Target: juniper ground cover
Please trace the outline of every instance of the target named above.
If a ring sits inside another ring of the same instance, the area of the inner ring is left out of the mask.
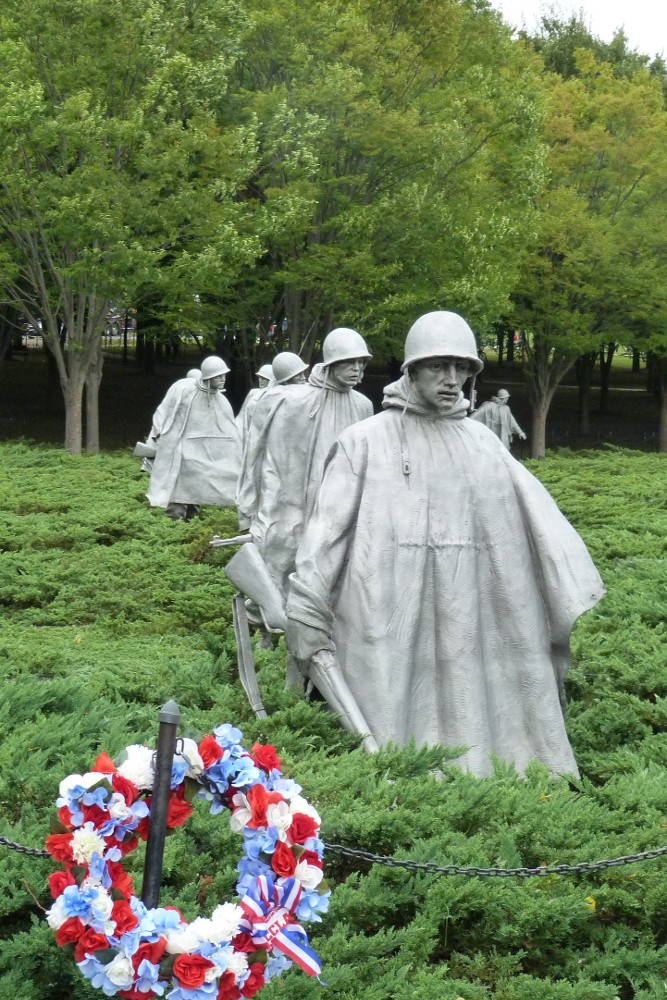
[[[180,703],[184,735],[201,735],[226,720],[243,729],[247,746],[256,740],[274,743],[286,769],[322,813],[324,839],[404,858],[467,866],[532,866],[612,858],[667,844],[667,625],[667,502],[664,456],[614,450],[555,454],[533,468],[584,537],[605,580],[608,594],[574,629],[568,729],[583,774],[580,781],[555,780],[536,764],[523,780],[501,763],[489,779],[473,779],[449,763],[453,750],[388,749],[369,757],[323,708],[283,690],[284,648],[255,651],[268,719],[255,720],[236,677],[229,586],[220,567],[230,552],[209,549],[210,536],[237,531],[233,512],[209,510],[189,524],[173,523],[144,500],[146,481],[135,460],[113,453],[81,459],[26,443],[4,443],[0,453],[0,835],[41,848],[60,781],[67,773],[87,771],[101,749],[114,756],[127,744],[154,740],[158,707],[171,696]],[[663,859],[569,877],[515,879],[448,877],[368,865],[328,852],[324,859],[333,901],[322,923],[309,925],[310,940],[322,958],[327,989],[295,970],[263,989],[265,998],[364,1000],[650,1000],[664,999],[667,974],[667,862]],[[98,995],[80,976],[70,956],[57,946],[40,910],[50,904],[45,879],[55,865],[0,848],[0,1000],[89,1000]],[[161,902],[177,905],[189,920],[232,898],[240,843],[223,817],[210,817],[203,802],[184,828],[167,840]],[[139,883],[142,860],[138,851],[128,862]]]

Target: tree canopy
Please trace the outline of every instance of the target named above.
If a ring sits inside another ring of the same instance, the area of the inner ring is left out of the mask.
[[[409,324],[422,312],[438,307],[460,311],[482,335],[500,322],[526,330],[534,412],[534,454],[541,454],[550,397],[574,359],[608,341],[633,339],[661,350],[666,308],[658,291],[665,280],[665,62],[632,51],[621,32],[608,45],[593,37],[580,18],[545,17],[536,36],[515,38],[486,0],[313,0],[210,0],[98,3],[94,0],[8,0],[2,11],[0,106],[0,279],[5,304],[42,332],[57,365],[66,405],[66,447],[81,450],[84,398],[87,448],[98,448],[96,404],[102,368],[101,335],[110,306],[137,308],[153,329],[171,335],[192,330],[251,371],[264,359],[258,333],[277,321],[276,349],[286,345],[308,358],[332,325],[358,326],[379,359],[397,355]]]
[[[240,177],[247,176],[254,153],[254,138],[248,126],[222,128],[217,112],[235,56],[244,15],[233,3],[150,3],[115,0],[101,6],[94,0],[37,0],[28,4],[11,2],[3,6],[1,51],[4,71],[0,87],[0,277],[8,298],[37,330],[41,326],[46,344],[55,357],[67,408],[65,444],[74,453],[81,449],[81,399],[86,385],[90,413],[101,374],[101,334],[111,303],[134,305],[149,289],[158,291],[164,312],[189,305],[199,280],[224,284],[257,249],[255,242],[236,225],[244,207],[233,198]],[[89,446],[96,447],[96,421],[88,421]]]
[[[665,327],[665,303],[654,294],[664,282],[667,231],[662,223],[667,205],[667,123],[661,81],[641,65],[633,74],[617,73],[611,63],[598,61],[593,47],[575,49],[573,69],[567,76],[544,71],[546,106],[542,135],[547,150],[545,183],[537,199],[536,240],[528,245],[520,275],[513,292],[512,320],[528,333],[528,373],[534,415],[532,441],[534,458],[543,455],[546,415],[556,387],[577,358],[611,340],[630,343],[639,318],[650,312],[652,329]]]

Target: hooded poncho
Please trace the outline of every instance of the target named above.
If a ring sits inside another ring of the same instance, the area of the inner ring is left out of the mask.
[[[514,418],[507,404],[497,397],[492,397],[491,400],[485,402],[471,415],[472,419],[479,421],[492,430],[505,446],[509,450],[514,434],[522,435],[523,431]]]
[[[331,452],[316,505],[298,551],[287,608],[290,620],[314,627],[333,640],[340,669],[378,744],[426,743],[468,747],[457,763],[480,776],[492,772],[491,753],[523,769],[535,757],[556,773],[577,773],[561,707],[562,684],[569,662],[569,634],[576,619],[603,596],[601,580],[582,541],[541,484],[508,453],[496,436],[481,424],[466,419],[467,404],[462,395],[450,414],[431,416],[408,398],[408,382],[404,378],[385,389],[385,412],[345,430]]]
[[[340,390],[326,384],[326,371],[318,364],[313,370],[308,383],[280,386],[267,390],[257,402],[245,444],[237,497],[238,512],[250,522],[250,530],[278,587],[286,596],[289,574],[294,570],[294,560],[306,517],[314,503],[321,480],[326,456],[339,434],[350,425],[373,415],[371,400],[354,390]]]
[[[267,387],[250,389],[236,418],[236,425],[239,432],[242,444],[246,442],[255,408],[259,400],[267,390]]]
[[[201,379],[186,378],[172,385],[158,411],[160,418],[160,434],[147,495],[151,506],[167,507],[169,503],[233,506],[241,458],[240,438],[229,401],[219,392],[209,392],[204,389]]]

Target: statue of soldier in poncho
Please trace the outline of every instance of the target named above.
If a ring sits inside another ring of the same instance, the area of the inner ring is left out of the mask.
[[[514,436],[516,435],[522,440],[526,440],[526,435],[512,414],[508,404],[510,394],[507,389],[502,388],[491,399],[483,403],[476,411],[471,414],[472,418],[486,425],[496,434],[509,451]]]
[[[249,428],[255,408],[259,399],[273,381],[273,376],[272,367],[269,363],[261,366],[255,374],[258,382],[257,387],[250,389],[236,418],[237,427],[238,427],[242,443],[246,440]]]
[[[228,366],[221,358],[213,356],[203,360],[199,377],[182,379],[170,388],[158,410],[160,418],[154,425],[160,428],[147,496],[151,505],[165,508],[167,515],[173,519],[186,519],[195,513],[200,505],[234,506],[241,456],[240,438],[231,406],[223,394]]]
[[[151,451],[150,455],[143,455],[141,466],[141,470],[149,474],[152,470],[153,464],[162,427],[171,410],[171,397],[179,391],[175,388],[181,380],[180,379],[170,387],[153,416],[151,430],[146,440],[146,449]],[[200,375],[200,368],[189,369],[186,375],[187,379],[197,379]],[[145,449],[141,448],[142,454]]]
[[[549,494],[484,425],[467,419],[468,402],[461,391],[467,378],[481,370],[473,332],[459,315],[435,311],[419,318],[407,335],[402,379],[386,388],[382,414],[345,429],[330,453],[318,498],[299,547],[287,605],[287,646],[305,672],[326,654],[330,659],[327,697],[356,731],[369,733],[373,744],[440,744],[466,747],[457,763],[480,777],[492,772],[492,754],[523,769],[535,758],[557,774],[578,772],[565,729],[563,684],[569,661],[569,636],[575,620],[600,599],[604,588],[582,540],[558,509]]]
[[[243,463],[237,496],[237,506],[242,523],[247,524],[277,587],[286,597],[289,574],[294,570],[294,559],[307,514],[312,508],[319,486],[327,453],[338,436],[346,427],[373,414],[372,405],[367,398],[355,390],[370,354],[362,337],[354,330],[339,328],[329,334],[323,342],[323,362],[315,366],[306,384],[289,384],[276,378],[276,386],[268,390],[257,403],[244,449]]]

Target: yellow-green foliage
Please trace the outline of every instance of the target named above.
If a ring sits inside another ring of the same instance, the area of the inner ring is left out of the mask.
[[[109,455],[84,459],[21,444],[0,446],[0,833],[27,845],[42,846],[59,781],[69,772],[86,770],[100,749],[115,755],[125,744],[154,739],[157,709],[169,696],[178,699],[185,731],[202,733],[227,720],[243,729],[247,744],[259,738],[275,744],[286,768],[322,812],[324,839],[420,861],[487,867],[568,863],[633,853],[667,843],[666,723],[667,471],[664,457],[620,452],[558,454],[533,467],[588,543],[608,587],[605,599],[579,622],[574,632],[568,727],[582,774],[580,783],[553,779],[536,764],[523,780],[501,763],[492,778],[476,779],[457,770],[447,749],[388,749],[368,758],[330,713],[283,690],[284,649],[255,651],[268,720],[254,720],[237,679],[229,609],[231,590],[219,568],[230,553],[208,548],[211,534],[232,534],[238,528],[232,511],[209,511],[188,524],[175,524],[145,504],[145,479],[127,457]],[[330,913],[311,930],[311,941],[323,959],[327,991],[295,970],[262,990],[266,1000],[318,1000],[325,995],[342,1000],[652,1000],[666,996],[667,863],[662,860],[579,875],[528,880],[450,877],[372,866],[328,852],[325,857],[332,894]],[[46,879],[52,864],[0,849],[0,1000],[89,1000],[98,995],[79,975],[70,956],[56,946],[36,904],[48,906]],[[239,843],[223,817],[211,818],[203,806],[167,844],[161,902],[177,904],[190,919],[232,896]],[[132,861],[140,881],[141,857]]]

